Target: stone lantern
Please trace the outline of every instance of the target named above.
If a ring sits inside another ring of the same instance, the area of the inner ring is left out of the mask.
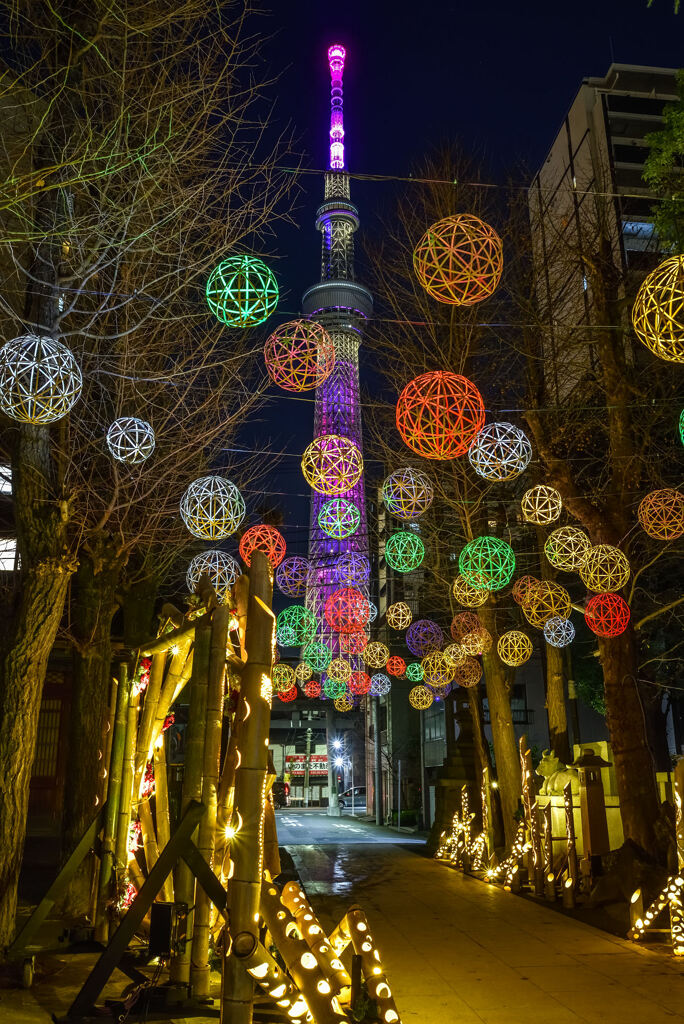
[[[582,826],[584,858],[590,863],[592,874],[601,874],[600,857],[610,852],[610,845],[607,821],[604,790],[602,778],[602,769],[612,765],[589,748],[583,750],[580,756],[570,767],[577,769],[579,777],[580,795],[580,807]]]

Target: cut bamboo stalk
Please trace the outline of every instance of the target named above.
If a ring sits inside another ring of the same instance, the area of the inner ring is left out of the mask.
[[[193,637],[197,620],[193,620],[184,624],[180,627],[151,640],[140,648],[140,655],[147,657],[159,653],[166,652],[176,646],[181,646]]]
[[[170,821],[166,761],[166,751],[164,733],[155,745],[153,756],[155,787],[155,815],[158,850],[163,850],[170,840]],[[163,899],[170,902],[174,900],[173,874],[169,873],[164,882],[162,893]]]
[[[150,805],[148,798],[143,798],[139,804],[138,809],[141,826],[141,831],[143,843],[143,849],[147,873],[148,875],[158,858],[159,853]]]
[[[122,771],[121,789],[115,843],[115,858],[116,864],[123,879],[128,861],[128,840],[131,817],[131,808],[133,789],[135,756],[140,696],[137,687],[131,694],[128,707],[126,735]]]
[[[361,957],[361,964],[369,996],[376,1001],[379,1018],[386,1024],[400,1024],[400,1019],[389,984],[382,968],[381,958],[370,932],[365,914],[360,907],[352,907],[346,916],[355,953]]]
[[[254,943],[247,935],[244,949],[238,938],[238,951],[234,957],[226,961],[227,965],[231,965],[236,973],[237,977],[247,977],[251,975],[266,994],[270,996],[292,1021],[302,1021],[309,1013],[308,1006],[297,988],[261,943]],[[230,992],[234,991],[233,979],[226,972],[221,982]],[[251,996],[244,1006],[244,1012],[251,1017],[252,1009]]]
[[[152,752],[162,732],[164,722],[172,706],[190,677],[192,672],[193,655],[192,648],[186,643],[174,653],[170,662],[157,704],[152,729],[147,748],[141,748],[139,752],[139,761],[136,767],[143,771],[146,763],[152,756]]]
[[[226,606],[219,606],[212,615],[210,651],[208,671],[207,703],[201,799],[206,809],[199,826],[198,849],[209,865],[213,866],[217,819],[217,799],[219,764],[222,731],[224,686],[227,634],[230,612]],[[211,907],[210,899],[202,887],[197,887],[196,897],[190,980],[194,999],[208,999],[210,992],[210,975],[208,959]]]
[[[105,741],[103,747],[103,772],[102,799],[103,805],[107,798],[109,779],[109,770],[114,732],[114,727],[117,703],[118,685],[118,680],[112,677],[107,723],[105,731]]]
[[[108,795],[103,832],[94,937],[98,941],[106,943],[108,939],[109,927],[106,905],[110,895],[111,883],[114,873],[114,848],[121,787],[121,780],[126,733],[130,687],[127,664],[121,663],[119,670],[119,676],[109,769]]]
[[[185,755],[181,807],[181,815],[185,812],[191,801],[201,801],[207,693],[207,681],[210,651],[211,627],[205,618],[195,621],[195,641],[192,674],[190,685],[189,720],[186,732]],[[183,951],[171,958],[169,977],[171,983],[189,994],[190,976],[190,953],[194,921],[195,890],[195,879],[185,861],[180,861],[174,871],[174,889],[176,900],[188,906],[187,933],[188,940]],[[196,841],[197,829],[193,835],[193,841]]]
[[[161,691],[167,656],[166,651],[153,656],[148,687],[145,694],[142,712],[140,720],[136,750],[134,798],[138,800],[142,779],[149,754],[152,732]]]
[[[304,939],[316,957],[323,971],[332,982],[334,991],[338,994],[351,987],[351,978],[326,936],[304,892],[297,882],[289,882],[284,886],[281,897],[283,904],[293,915]]]

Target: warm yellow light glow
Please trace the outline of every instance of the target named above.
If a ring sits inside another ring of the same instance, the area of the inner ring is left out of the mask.
[[[326,980],[322,979],[317,982],[317,989],[319,993],[326,995],[330,994],[331,988],[329,984]]]
[[[286,985],[284,983],[271,990],[270,994],[274,999],[278,999],[285,993],[286,989]]]
[[[248,972],[255,978],[260,979],[266,977],[268,970],[268,965],[266,962],[259,964],[252,968],[248,968]]]
[[[301,964],[305,969],[310,970],[315,969],[317,965],[317,962],[315,957],[312,953],[307,951],[308,952],[303,953],[300,959]]]

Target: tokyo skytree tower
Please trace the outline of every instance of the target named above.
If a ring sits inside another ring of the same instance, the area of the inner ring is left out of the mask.
[[[354,234],[359,226],[359,213],[350,200],[350,180],[345,164],[342,81],[346,52],[340,44],[327,49],[331,78],[330,156],[325,178],[324,201],[317,211],[316,227],[322,234],[321,280],[304,293],[302,301],[303,313],[322,323],[334,341],[336,361],[333,373],[315,390],[314,437],[335,434],[351,439],[362,451],[362,428],[359,395],[359,350],[362,321],[372,313],[373,301],[370,291],[354,279]],[[341,496],[355,503],[360,513],[358,530],[347,539],[337,540],[327,535],[318,524],[318,514],[329,497],[312,491],[309,543],[310,574],[307,590],[307,606],[317,615],[321,639],[330,646],[335,657],[339,651],[339,637],[327,625],[324,614],[325,601],[333,591],[352,582],[341,574],[341,564],[351,569],[368,567],[368,541],[363,474],[357,484]],[[352,583],[368,594],[367,577]],[[350,555],[340,562],[341,555]]]

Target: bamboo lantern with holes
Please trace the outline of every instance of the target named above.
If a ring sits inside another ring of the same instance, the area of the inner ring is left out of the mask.
[[[530,588],[526,601],[522,606],[523,612],[528,622],[536,628],[542,629],[547,621],[553,617],[569,618],[572,610],[572,604],[568,591],[561,585],[549,580],[542,580]]]

